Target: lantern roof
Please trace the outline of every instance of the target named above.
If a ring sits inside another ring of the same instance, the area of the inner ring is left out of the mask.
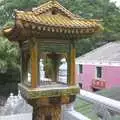
[[[90,20],[84,19],[75,15],[65,8],[58,2],[55,0],[53,0],[34,8],[30,11],[20,11],[16,10],[15,13],[15,26],[11,28],[4,29],[3,31],[5,35],[5,36],[9,37],[10,36],[15,36],[12,34],[16,34],[16,36],[20,36],[18,35],[25,36],[29,36],[31,35],[31,31],[36,31],[37,33],[41,32],[50,33],[54,33],[71,34],[69,35],[73,34],[78,36],[82,34],[92,34],[100,30],[101,29],[101,25],[96,22],[96,20]],[[19,37],[14,37],[14,39],[18,38]],[[30,32],[27,32],[28,31]]]

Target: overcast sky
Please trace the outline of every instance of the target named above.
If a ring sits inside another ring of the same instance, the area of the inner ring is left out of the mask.
[[[120,0],[110,0],[117,3],[115,4],[118,6],[120,6]]]

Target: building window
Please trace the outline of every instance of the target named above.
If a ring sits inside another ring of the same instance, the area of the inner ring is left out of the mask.
[[[79,72],[82,73],[83,73],[83,65],[81,64],[79,64]]]
[[[96,67],[96,77],[98,78],[102,78],[102,67]]]
[[[82,83],[79,83],[79,86],[82,90],[83,86]]]

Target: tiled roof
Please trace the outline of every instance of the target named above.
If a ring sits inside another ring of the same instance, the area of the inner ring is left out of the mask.
[[[55,33],[53,32],[59,33],[63,33],[69,35],[73,35],[77,38],[81,37],[81,35],[92,34],[102,29],[102,25],[98,24],[96,20],[90,20],[84,19],[73,14],[61,5],[55,0],[52,0],[38,7],[34,8],[30,11],[20,11],[16,10],[15,19],[15,26],[12,27],[14,28],[9,29],[9,33],[7,29],[4,29],[3,31],[5,36],[11,38],[9,39],[14,39],[18,38],[19,35],[24,37],[25,36],[29,35],[32,32],[36,32],[36,34],[41,32],[50,33]],[[32,35],[36,36],[35,33]]]
[[[33,9],[32,11],[16,11],[16,20],[19,20],[24,26],[25,27],[30,27],[32,23],[33,27],[34,26],[33,28],[37,28],[37,29],[45,31],[45,30],[50,31],[51,28],[53,33],[55,31],[69,33],[78,33],[76,34],[85,33],[93,33],[99,30],[100,30],[101,26],[94,20],[86,20],[81,18],[75,17],[75,15],[71,13],[71,12],[66,9],[56,1],[51,1],[49,2],[44,4],[38,7]],[[52,14],[52,10],[53,11],[57,12],[54,14]]]
[[[55,0],[54,1],[52,0],[48,2],[37,7],[32,9],[32,13],[36,14],[36,15],[44,13],[48,11],[53,8],[56,8],[62,12],[66,15],[71,18],[74,18],[76,16],[70,12],[70,11],[65,8],[60,4],[58,4],[60,3]]]
[[[67,17],[60,14],[52,15],[43,15],[45,14],[37,15],[33,14],[24,12],[20,12],[22,13],[19,13],[17,19],[24,20],[30,22],[39,23],[44,25],[55,26],[62,26],[70,28],[71,27],[80,28],[78,27],[85,28],[91,28],[97,26],[97,23],[94,21],[81,20],[77,19],[70,19]]]
[[[94,32],[98,30],[100,26],[94,21],[90,21],[75,19],[71,19],[67,17],[60,14],[52,15],[43,15],[45,14],[37,15],[33,14],[24,12],[21,12],[17,14],[17,19],[22,20],[22,25],[23,23],[25,27],[30,27],[33,23],[36,28],[36,25],[38,29],[43,29],[41,28],[48,29],[46,30],[50,31],[49,29],[52,27],[53,31],[57,31],[57,28],[60,28],[61,31],[67,32],[69,31],[73,33],[90,33]]]
[[[77,58],[76,61],[77,62],[79,63],[85,61],[83,62],[88,62],[88,61],[92,63],[93,62],[104,62],[102,63],[106,62],[117,63],[115,62],[120,63],[119,60],[120,62],[120,42],[118,41],[116,42],[111,42],[104,45],[85,54]]]

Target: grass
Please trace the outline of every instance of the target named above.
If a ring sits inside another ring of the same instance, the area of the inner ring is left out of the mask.
[[[94,105],[91,103],[86,102],[88,101],[83,100],[78,96],[75,102],[74,107],[77,112],[79,112],[92,120],[99,120],[99,119],[96,114],[94,110]]]

